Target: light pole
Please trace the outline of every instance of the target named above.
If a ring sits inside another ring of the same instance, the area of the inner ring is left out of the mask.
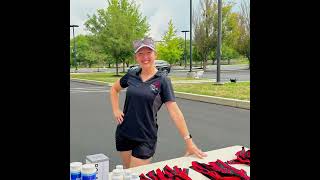
[[[221,39],[222,31],[222,26],[221,28],[222,22],[222,4],[221,0],[218,0],[218,36],[217,53],[217,76],[216,83],[219,84],[220,84],[220,67],[221,51],[221,47],[222,37]]]
[[[192,0],[190,0],[190,68],[189,72],[191,73],[192,69]]]
[[[77,69],[76,55],[76,45],[74,33],[74,27],[80,27],[77,25],[71,25],[69,26],[73,28],[73,32],[74,46],[74,62],[76,70],[75,68],[76,71]]]
[[[183,30],[183,31],[180,32],[184,32],[185,38],[185,46],[184,53],[184,57],[185,69],[186,67],[186,33],[191,31],[186,30]]]

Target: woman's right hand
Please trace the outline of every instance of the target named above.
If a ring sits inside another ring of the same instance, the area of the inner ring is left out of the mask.
[[[114,117],[117,123],[120,124],[124,121],[123,120],[124,115],[122,111],[120,110],[116,110],[118,111],[114,112]]]

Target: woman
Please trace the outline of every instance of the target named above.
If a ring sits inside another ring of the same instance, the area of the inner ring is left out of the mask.
[[[185,155],[195,154],[197,157],[202,158],[206,156],[192,141],[192,136],[190,135],[183,115],[175,101],[174,93],[170,79],[163,73],[155,68],[154,64],[156,57],[156,53],[154,41],[150,38],[147,37],[142,40],[138,40],[133,43],[135,56],[135,59],[139,65],[139,68],[131,70],[120,79],[115,82],[111,88],[110,93],[113,112],[115,120],[118,124],[116,132],[116,148],[120,153],[124,167],[129,168],[149,164],[155,152],[157,140],[157,132],[158,128],[157,121],[157,112],[164,103],[168,111],[186,145],[186,151]],[[124,107],[124,111],[123,113],[119,107],[119,93],[122,88],[127,88],[126,97]]]

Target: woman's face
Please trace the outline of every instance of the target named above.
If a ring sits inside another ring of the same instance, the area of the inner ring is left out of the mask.
[[[143,47],[135,54],[135,58],[137,62],[140,66],[140,67],[144,69],[146,68],[150,68],[154,67],[154,63],[156,58],[156,52],[151,49],[147,47]]]

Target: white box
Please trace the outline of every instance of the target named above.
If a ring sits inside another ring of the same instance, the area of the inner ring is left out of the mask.
[[[109,158],[103,154],[93,154],[95,155],[90,155],[86,156],[86,163],[90,163],[94,164],[97,170],[96,180],[108,180],[109,176]]]

